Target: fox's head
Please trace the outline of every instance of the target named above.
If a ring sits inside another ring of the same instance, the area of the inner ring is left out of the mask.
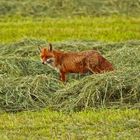
[[[52,46],[52,43],[51,45],[50,43],[48,48],[44,48],[40,49],[40,55],[42,63],[43,64],[48,64],[53,65],[55,60],[54,57]]]

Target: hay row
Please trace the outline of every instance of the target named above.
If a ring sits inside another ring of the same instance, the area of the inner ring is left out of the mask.
[[[6,111],[17,111],[33,109],[33,110],[38,109],[42,107],[45,107],[49,105],[50,99],[49,99],[53,92],[56,92],[58,89],[63,88],[63,85],[56,79],[50,75],[49,74],[47,75],[40,75],[23,77],[13,78],[12,77],[8,78],[4,76],[1,76],[0,79],[0,108]]]
[[[78,74],[70,74],[68,79],[67,84],[63,85],[58,79],[58,74],[53,70],[48,67],[41,64],[39,56],[36,47],[38,44],[43,45],[47,44],[46,42],[37,40],[26,39],[17,43],[8,45],[0,45],[1,50],[0,55],[0,109],[8,111],[17,111],[26,110],[33,109],[31,110],[39,109],[43,107],[50,107],[54,109],[61,110],[79,110],[90,107],[109,107],[118,106],[126,104],[126,106],[131,105],[135,105],[139,102],[140,96],[140,54],[140,41],[133,41],[118,43],[109,43],[107,44],[99,42],[89,41],[70,41],[53,43],[54,47],[60,49],[67,50],[80,51],[90,49],[96,49],[101,51],[105,57],[107,57],[114,65],[116,69],[113,73],[107,73],[99,75],[92,75],[86,74],[86,76],[82,76]]]
[[[59,90],[54,94],[53,93],[52,102],[52,106],[54,109],[65,110],[80,110],[85,108],[94,107],[103,107],[120,106],[124,104],[131,105],[133,105],[139,103],[140,99],[140,72],[133,70],[129,69],[124,72],[125,71],[118,71],[110,73],[100,74],[102,75],[94,75],[88,76],[78,81],[71,85],[66,87],[65,89]]]

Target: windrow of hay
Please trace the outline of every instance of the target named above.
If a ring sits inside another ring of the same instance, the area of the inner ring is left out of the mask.
[[[43,67],[40,61],[39,59],[39,61],[25,58],[17,57],[10,57],[8,58],[0,58],[0,65],[1,69],[0,70],[0,74],[5,74],[9,76],[15,77],[24,76],[24,77],[27,76],[33,75],[46,74],[44,73],[49,74],[56,75],[56,72],[51,69],[45,65]]]
[[[80,110],[89,107],[101,107],[116,106],[125,104],[132,105],[139,103],[140,99],[140,72],[138,71],[127,69],[129,70],[123,71],[117,71],[110,73],[106,73],[99,75],[98,74],[94,75],[88,76],[66,87],[65,89],[59,90],[54,94],[53,93],[52,101],[52,105],[54,109],[67,110]]]
[[[58,89],[63,88],[63,86],[61,82],[49,75],[38,75],[34,76],[31,76],[15,78],[6,78],[3,76],[0,77],[0,108],[7,111],[17,111],[33,109],[32,110],[38,109],[41,107],[45,107],[49,105],[50,103],[50,98],[52,95],[52,93],[57,91]]]
[[[46,41],[32,39],[28,39],[26,38],[18,42],[11,44],[6,44],[0,45],[0,50],[1,48],[0,54],[1,56],[5,56],[10,57],[8,56],[12,56],[16,57],[14,56],[25,57],[29,57],[38,56],[39,54],[38,46],[44,44],[46,44]]]
[[[139,0],[92,0],[46,0],[48,1],[40,0],[34,0],[36,1],[28,0],[23,0],[25,1],[17,0],[11,0],[13,1],[7,0],[1,0],[0,3],[0,8],[1,6],[0,12],[0,16],[11,16],[15,15],[19,16],[20,15],[26,17],[26,16],[41,17],[47,16],[52,17],[64,17],[71,16],[69,17],[76,16],[106,16],[114,14],[115,15],[121,15],[119,14],[126,15],[139,15],[140,11],[140,5]]]
[[[135,105],[139,102],[140,94],[140,41],[134,41],[115,43],[107,43],[92,41],[80,40],[60,42],[53,43],[54,48],[67,51],[81,51],[91,49],[95,49],[101,52],[106,58],[112,62],[115,68],[114,72],[92,75],[86,74],[85,76],[78,74],[69,74],[67,84],[62,84],[58,79],[58,73],[47,66],[41,64],[38,49],[38,45],[41,45],[42,47],[47,46],[47,42],[39,40],[31,39],[25,39],[14,44],[6,44],[0,45],[0,109],[8,111],[18,111],[32,109],[32,110],[41,108],[42,107],[50,107],[54,109],[61,110],[80,110],[84,108],[91,107],[110,107],[118,105]]]
[[[100,42],[93,40],[70,40],[68,41],[64,41],[60,42],[52,43],[55,49],[60,49],[67,51],[83,51],[89,49],[95,49],[100,51],[103,53],[107,54],[108,52],[118,50],[118,49],[126,47],[127,48],[134,48],[134,49],[139,46],[140,46],[140,40],[133,40],[124,42],[108,43]],[[1,48],[0,55],[3,56],[8,55],[12,56],[14,55],[22,57],[31,57],[35,56],[39,54],[38,50],[38,46],[43,47],[47,47],[48,43],[48,42],[43,40],[29,39],[26,38],[18,42],[11,44],[0,44],[0,50]]]

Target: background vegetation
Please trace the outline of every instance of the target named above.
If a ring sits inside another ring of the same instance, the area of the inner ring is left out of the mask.
[[[139,16],[140,12],[140,1],[138,0],[75,0],[33,0],[11,0],[1,0],[0,5],[0,15],[3,16],[11,16],[15,15],[39,17],[47,16],[52,17],[57,17],[76,16],[101,16],[105,15],[108,16],[113,14],[116,15]]]
[[[42,39],[47,41],[47,42],[67,40],[72,40],[70,39],[76,40],[80,39],[81,40],[96,40],[100,41],[111,42],[131,40],[135,40],[140,38],[140,25],[139,27],[140,22],[140,18],[138,16],[137,18],[131,17],[116,16],[114,17],[100,17],[93,18],[89,17],[69,18],[54,19],[50,18],[41,18],[35,19],[31,18],[27,18],[19,17],[21,18],[14,17],[6,18],[2,18],[0,24],[1,32],[0,37],[0,41],[4,43],[7,42],[11,42],[18,41],[24,38],[29,38]]]

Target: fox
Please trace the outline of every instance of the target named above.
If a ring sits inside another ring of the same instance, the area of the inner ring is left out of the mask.
[[[53,49],[52,45],[53,44],[49,43],[49,46],[41,49],[42,48],[39,48],[41,60],[42,64],[46,64],[57,71],[58,71],[59,75],[59,79],[63,82],[66,82],[66,74],[71,73],[78,73],[83,74],[89,72],[93,73],[94,74],[102,73],[112,71],[114,70],[113,65],[97,51],[95,50],[89,50],[78,52],[67,52]]]

